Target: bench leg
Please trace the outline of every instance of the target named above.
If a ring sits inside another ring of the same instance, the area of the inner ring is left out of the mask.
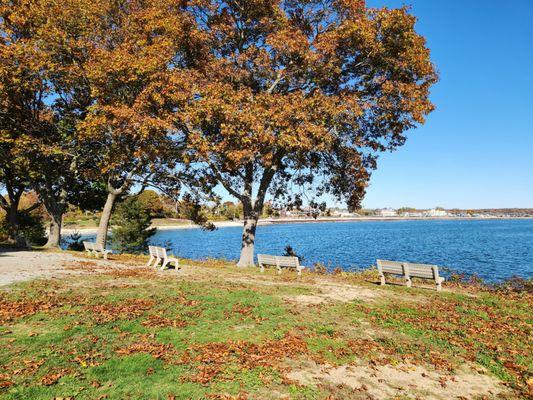
[[[412,282],[410,278],[408,276],[406,279],[406,286],[408,287],[412,287]]]
[[[155,258],[151,255],[149,260],[147,264],[146,263],[146,267],[150,267],[150,266],[154,259]]]
[[[108,253],[106,252],[103,253],[103,257],[106,261],[108,258]]]
[[[380,285],[383,286],[387,283],[385,281],[385,277],[384,275],[380,275]]]
[[[439,293],[442,289],[441,282],[437,282],[436,285],[436,289]]]
[[[168,260],[164,260],[161,267],[161,271],[165,270],[166,267],[168,263]]]
[[[263,273],[264,271],[264,265],[260,264],[260,272]]]

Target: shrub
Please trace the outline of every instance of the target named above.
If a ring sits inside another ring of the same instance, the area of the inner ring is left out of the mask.
[[[149,240],[155,233],[155,228],[150,228],[151,222],[150,212],[142,204],[136,197],[129,197],[119,204],[113,222],[114,228],[112,229],[111,244],[114,250],[121,252],[136,254],[146,252]]]
[[[304,259],[304,257],[297,254],[296,253],[292,247],[293,246],[287,245],[285,248],[285,253],[282,255],[287,256],[297,257],[301,263]]]
[[[81,234],[77,231],[76,231],[69,236],[67,249],[69,250],[80,251],[84,251],[84,247],[82,237],[81,239]]]
[[[314,264],[313,268],[313,272],[319,274],[325,274],[328,272],[326,266],[322,263],[318,262]]]

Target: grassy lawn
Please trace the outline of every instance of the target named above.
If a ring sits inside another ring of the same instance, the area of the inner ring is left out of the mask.
[[[4,399],[114,399],[135,398],[158,399],[219,399],[272,398],[315,399],[372,398],[366,386],[354,387],[325,380],[305,383],[291,378],[291,371],[321,367],[334,368],[342,366],[371,367],[379,372],[382,367],[418,366],[439,376],[442,387],[453,385],[455,373],[466,364],[506,384],[506,392],[492,398],[522,398],[530,395],[527,382],[531,382],[531,294],[463,291],[440,293],[424,289],[408,289],[392,285],[382,289],[360,278],[341,276],[328,278],[328,284],[346,284],[347,280],[356,280],[361,290],[379,293],[373,300],[328,301],[312,303],[297,301],[319,294],[322,277],[308,274],[299,280],[289,274],[279,276],[219,267],[196,266],[194,274],[180,278],[178,274],[158,275],[148,270],[111,271],[53,280],[39,280],[10,286],[0,294],[0,397]],[[399,398],[415,398],[416,389],[410,388]]]

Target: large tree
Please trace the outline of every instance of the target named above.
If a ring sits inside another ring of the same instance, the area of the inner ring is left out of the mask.
[[[85,119],[77,127],[80,139],[91,145],[93,161],[108,190],[107,198],[100,221],[96,240],[105,246],[112,209],[118,197],[125,194],[133,188],[142,190],[145,186],[168,181],[161,176],[172,170],[176,159],[174,144],[170,139],[173,129],[170,122],[173,110],[167,92],[177,93],[177,74],[194,48],[194,37],[189,30],[193,27],[193,20],[183,13],[179,3],[168,0],[129,0],[120,2],[100,1],[97,8],[92,4],[91,9],[101,17],[95,20],[90,40],[93,46],[85,66],[85,77],[94,100]]]
[[[328,193],[347,202],[352,209],[359,206],[379,152],[395,149],[404,144],[406,131],[424,122],[425,116],[434,109],[429,97],[430,88],[437,78],[424,38],[415,32],[416,18],[406,9],[368,9],[361,0],[197,0],[184,3],[186,9],[194,17],[204,45],[199,52],[205,61],[191,69],[194,78],[189,99],[180,103],[175,115],[177,127],[182,134],[175,139],[187,144],[186,171],[190,180],[205,190],[220,185],[243,204],[244,226],[239,266],[253,265],[255,235],[258,218],[268,195],[279,202],[297,205],[302,203],[301,191],[319,196]]]
[[[37,163],[33,156],[39,147],[35,145],[35,138],[46,136],[55,129],[53,113],[46,99],[52,92],[46,76],[47,59],[37,45],[36,36],[43,22],[32,8],[18,2],[2,0],[0,5],[0,185],[6,189],[7,196],[0,199],[0,205],[6,210],[11,239],[15,240],[17,233],[18,206],[23,192],[33,183],[32,178],[43,171],[43,165]]]
[[[1,169],[13,171],[21,191],[21,184],[28,185],[38,193],[50,217],[50,229],[47,246],[58,247],[60,243],[62,218],[69,202],[82,204],[84,200],[79,195],[89,193],[94,185],[83,177],[83,170],[94,166],[88,155],[91,149],[78,139],[76,128],[79,121],[83,120],[92,101],[88,85],[83,73],[91,45],[88,36],[96,16],[88,7],[82,8],[79,1],[41,0],[22,1],[0,0],[0,26],[2,30],[0,80],[0,98],[5,111],[0,118],[0,123],[3,133],[0,139],[0,147],[3,153],[9,150],[10,157],[5,158],[7,168]],[[5,172],[1,175],[5,177],[11,176]]]

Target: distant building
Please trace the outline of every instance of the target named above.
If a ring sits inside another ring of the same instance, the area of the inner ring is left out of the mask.
[[[424,217],[424,213],[417,211],[414,211],[410,212],[405,212],[401,214],[402,217],[417,218]]]
[[[335,217],[353,217],[357,215],[353,213],[348,210],[349,209],[343,208],[329,208],[330,216]]]
[[[390,208],[383,208],[385,209],[380,209],[378,212],[379,215],[383,217],[391,217],[396,216],[398,215],[397,210]]]
[[[448,214],[445,210],[439,209],[434,209],[436,208],[429,210],[425,214],[429,217],[444,217],[448,215]]]

